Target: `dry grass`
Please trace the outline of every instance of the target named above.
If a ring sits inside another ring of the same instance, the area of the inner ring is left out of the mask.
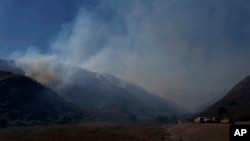
[[[171,136],[169,137],[171,140],[172,141],[180,141],[178,140],[187,141],[229,141],[229,124],[219,124],[209,123],[205,124],[189,123],[182,123],[180,124],[170,125],[165,127],[166,132]]]
[[[4,129],[0,129],[0,140],[3,141],[165,141],[165,133],[164,129],[160,126],[152,125],[118,125],[96,124],[79,124],[77,125],[62,125],[50,126],[30,127],[8,128]]]

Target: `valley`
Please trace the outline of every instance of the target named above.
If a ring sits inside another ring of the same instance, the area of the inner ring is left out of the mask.
[[[16,127],[0,128],[0,141],[25,141],[29,140],[36,141],[57,141],[78,141],[80,140],[93,141],[133,141],[193,141],[229,141],[229,128],[230,124],[209,123],[203,124],[194,123],[190,122],[175,124],[143,123],[135,122],[133,123],[129,122],[125,123],[109,122],[90,122],[86,123],[82,123],[61,125],[54,125],[26,127]],[[234,124],[245,124],[250,125],[249,121],[244,122],[237,122]]]

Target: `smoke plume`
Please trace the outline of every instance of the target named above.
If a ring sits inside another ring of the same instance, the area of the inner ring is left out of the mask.
[[[13,55],[27,71],[28,75],[44,83],[48,83],[53,80],[58,72],[53,65],[56,63],[62,63],[80,67],[96,72],[103,73],[108,73],[125,80],[134,82],[142,86],[148,90],[159,95],[173,99],[179,104],[193,109],[197,107],[191,104],[198,100],[194,98],[188,100],[189,95],[184,95],[183,91],[205,91],[204,95],[204,99],[210,97],[205,95],[209,91],[228,89],[244,77],[249,74],[250,70],[249,59],[250,61],[249,36],[249,21],[243,14],[250,11],[247,7],[248,2],[224,1],[219,1],[213,0],[209,1],[161,0],[152,1],[148,0],[142,1],[120,1],[110,0],[100,2],[92,9],[81,8],[74,21],[63,24],[61,29],[56,37],[50,44],[50,51],[46,54],[40,54],[39,51],[30,51]],[[179,90],[182,92],[181,94],[170,92]],[[198,98],[202,97],[203,93],[197,93]],[[188,101],[183,105],[183,100]],[[246,23],[242,26],[241,22]]]

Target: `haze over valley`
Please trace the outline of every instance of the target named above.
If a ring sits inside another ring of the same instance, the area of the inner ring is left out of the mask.
[[[42,140],[51,141],[58,140],[62,141],[67,140],[75,141],[84,140],[131,141],[202,140],[225,141],[229,140],[229,127],[236,125],[249,124],[250,116],[250,64],[250,1],[244,0],[119,0],[0,0],[0,140],[9,141],[29,140],[38,141]]]

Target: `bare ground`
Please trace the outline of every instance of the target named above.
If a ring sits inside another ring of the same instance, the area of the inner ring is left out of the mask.
[[[13,127],[2,129],[0,127],[0,141],[165,141],[165,133],[164,128],[160,125],[138,125],[132,124],[126,125],[114,124],[76,124],[74,125],[58,125],[27,127]]]
[[[182,123],[178,124],[167,125],[164,127],[166,134],[166,140],[169,141],[229,141],[229,129],[230,125],[229,124],[211,123],[202,124],[196,123]],[[243,122],[235,124],[249,124],[249,122],[241,123]]]
[[[85,124],[62,125],[39,126],[31,127],[16,127],[0,128],[0,141],[70,141],[133,141],[229,141],[229,124],[217,124],[213,123],[205,124],[190,123],[170,124],[129,124],[125,123],[121,124],[109,123],[83,123]],[[250,122],[246,122],[244,123],[236,123],[239,124],[250,124]]]

